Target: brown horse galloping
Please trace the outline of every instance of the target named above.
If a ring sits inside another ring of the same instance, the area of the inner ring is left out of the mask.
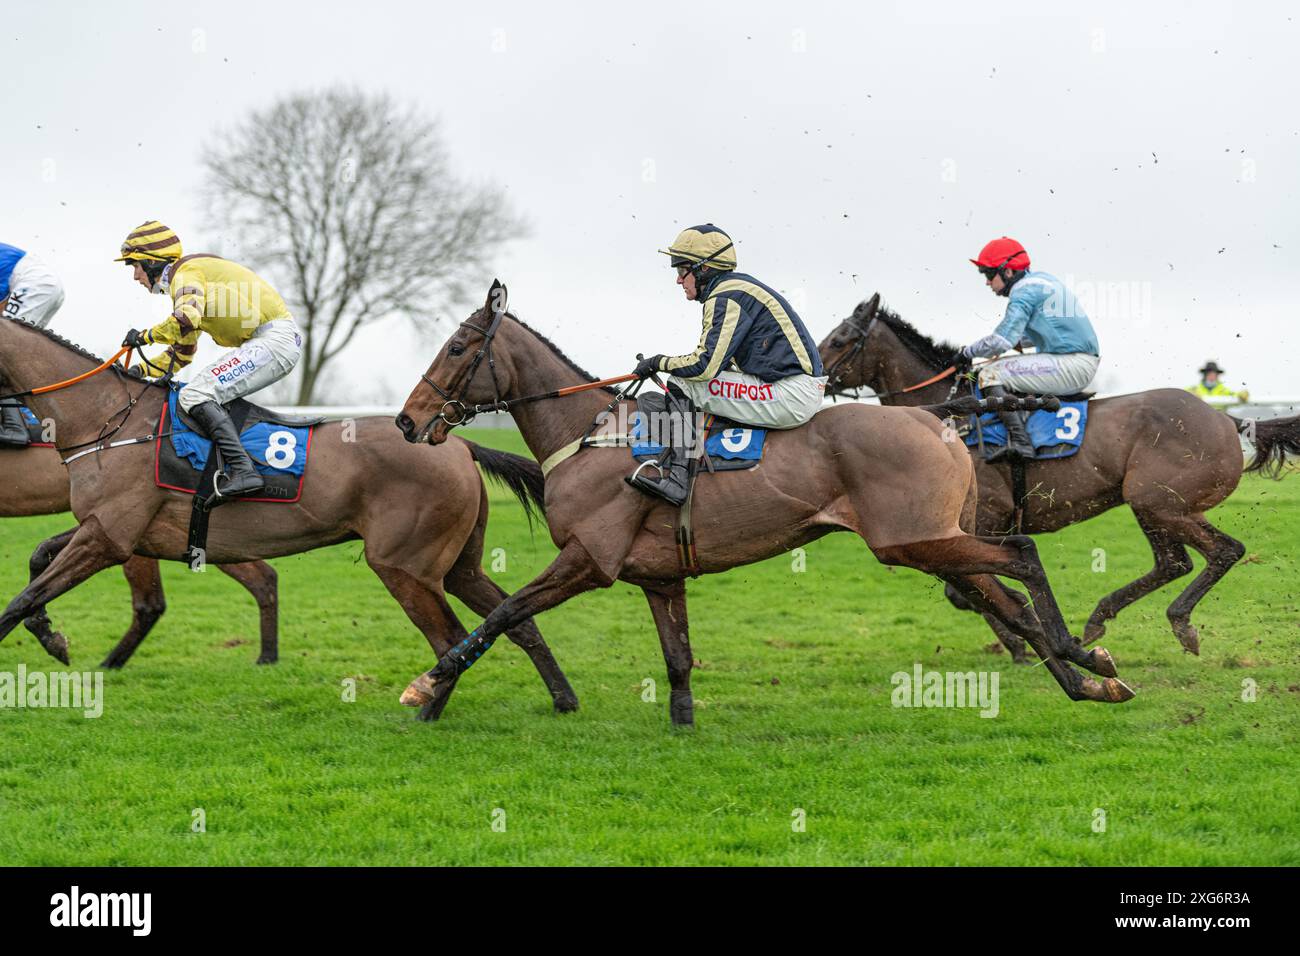
[[[357,538],[364,540],[366,561],[439,656],[465,635],[445,597],[444,588],[481,615],[491,611],[506,595],[480,568],[488,506],[476,459],[489,474],[506,482],[526,504],[524,483],[540,479],[540,469],[528,460],[461,441],[444,449],[416,448],[400,440],[387,419],[371,418],[317,425],[298,503],[232,502],[212,512],[206,557],[211,563],[234,563],[293,554]],[[186,551],[192,497],[155,486],[153,441],[111,447],[69,462],[71,505],[81,525],[50,565],[0,615],[0,639],[39,608],[103,568],[127,561],[133,555],[177,559]],[[113,442],[147,436],[158,423],[168,389],[133,378],[114,368],[68,389],[32,396],[27,400],[39,418],[52,418],[64,447],[105,444],[105,421],[116,425]],[[86,373],[101,360],[51,333],[17,321],[0,321],[0,371],[16,389],[28,389]],[[559,711],[575,710],[577,699],[533,621],[523,619],[509,636],[526,651],[544,680]]]
[[[1154,570],[1101,599],[1087,621],[1084,638],[1089,643],[1103,636],[1106,623],[1135,601],[1194,569],[1186,546],[1194,548],[1206,558],[1206,567],[1167,609],[1167,617],[1182,647],[1199,654],[1199,636],[1189,617],[1198,601],[1245,554],[1243,545],[1211,524],[1203,514],[1230,495],[1241,479],[1243,460],[1236,421],[1183,390],[1158,389],[1089,402],[1086,438],[1076,455],[1064,459],[1026,462],[1022,531],[1028,534],[1052,532],[1126,503],[1132,510],[1156,557]],[[932,341],[894,313],[881,307],[879,293],[859,305],[819,346],[829,379],[828,393],[867,387],[881,395],[881,404],[920,405],[942,401],[950,393],[951,377],[908,393],[900,390],[931,378],[946,367],[955,347]],[[978,533],[1001,534],[1015,528],[1010,464],[989,464],[972,454],[979,486]],[[1258,452],[1253,471],[1295,447],[1299,418],[1254,423]]]
[[[1132,698],[1103,648],[1086,653],[1068,633],[1031,540],[1024,536],[977,539],[959,527],[973,503],[973,471],[963,446],[942,440],[942,424],[927,411],[859,406],[830,408],[799,429],[769,432],[763,460],[756,469],[701,476],[693,494],[699,564],[705,572],[718,572],[773,556],[841,529],[859,534],[879,560],[935,574],[1029,641],[1070,698],[1118,702]],[[691,667],[684,581],[674,534],[677,510],[633,490],[622,479],[633,463],[627,449],[588,449],[564,455],[608,406],[616,407],[623,422],[633,408],[605,391],[591,390],[552,400],[524,401],[591,378],[546,340],[505,311],[505,287],[494,282],[486,303],[449,338],[396,420],[407,441],[441,444],[469,406],[484,403],[499,408],[508,399],[524,440],[548,472],[544,488],[547,522],[560,554],[542,574],[496,608],[466,640],[408,688],[402,703],[438,710],[451,684],[505,629],[585,591],[622,580],[643,588],[657,626],[672,688],[670,714],[675,725],[692,724]],[[1032,608],[1023,607],[994,574],[1022,581],[1033,596]],[[1105,677],[1101,682],[1081,676],[1067,660]]]
[[[0,448],[0,517],[24,517],[62,513],[70,510],[68,474],[57,452],[51,447],[34,446],[26,448]],[[131,590],[133,615],[131,627],[99,666],[106,669],[122,667],[165,611],[166,605],[158,563],[155,559],[133,556],[121,566]],[[277,574],[269,564],[259,561],[217,566],[246,588],[259,607],[261,646],[257,664],[274,663],[278,658]],[[23,622],[50,655],[68,665],[68,638],[53,630],[43,606]],[[31,579],[38,577],[75,534],[75,528],[42,543],[30,560]]]

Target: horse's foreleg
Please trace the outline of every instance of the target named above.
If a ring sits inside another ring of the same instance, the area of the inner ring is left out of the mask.
[[[554,708],[557,713],[572,712],[578,710],[578,698],[532,618],[528,618],[506,632],[508,637],[528,655],[552,695]],[[508,594],[486,575],[476,561],[458,561],[444,580],[447,591],[457,597],[476,613],[486,617],[507,598]]]
[[[1155,561],[1153,570],[1102,598],[1085,624],[1084,641],[1089,645],[1104,636],[1106,622],[1114,618],[1126,607],[1172,581],[1192,571],[1194,567],[1190,556],[1180,540],[1167,529],[1159,525],[1152,516],[1136,514],[1137,520],[1152,549]]]
[[[663,652],[671,687],[670,714],[673,725],[677,727],[693,727],[693,699],[690,687],[690,679],[694,661],[689,639],[685,584],[679,580],[653,588],[643,588],[654,618]]]
[[[474,631],[442,657],[437,667],[413,680],[401,697],[401,702],[408,706],[427,706],[439,688],[459,676],[490,648],[498,635],[532,617],[584,591],[611,585],[614,581],[604,575],[576,538],[570,541],[543,573],[497,606]]]
[[[133,614],[132,626],[99,666],[106,669],[121,668],[129,659],[166,609],[166,604],[158,561],[154,559],[135,556],[123,564],[123,572],[131,589]]]
[[[52,600],[81,583],[100,570],[126,561],[131,553],[121,551],[105,533],[97,518],[92,515],[78,528],[70,541],[44,571],[17,596],[0,615],[0,641],[10,633],[17,624]]]
[[[45,607],[41,605],[23,621],[24,625],[36,638],[43,648],[53,657],[65,665],[69,663],[68,650],[68,640],[62,633],[54,631]],[[55,558],[71,540],[78,528],[74,528],[44,541],[38,546],[29,559],[29,583],[36,580],[49,566]]]
[[[270,565],[261,560],[230,565],[217,565],[221,571],[242,585],[252,595],[259,609],[260,643],[260,654],[255,663],[260,664],[276,663],[278,659],[278,574]]]
[[[443,595],[436,590],[428,587],[407,570],[371,563],[371,567],[403,609],[413,624],[420,630],[439,660],[445,659],[454,642],[462,641],[466,632]],[[434,720],[440,716],[456,683],[454,677],[439,688],[439,692],[422,701],[421,719]]]

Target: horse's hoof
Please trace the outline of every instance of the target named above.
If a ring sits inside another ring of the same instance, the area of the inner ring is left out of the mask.
[[[99,670],[121,670],[125,662],[120,662],[107,658],[99,665]]]
[[[1117,677],[1109,677],[1101,683],[1107,700],[1112,703],[1122,703],[1134,698],[1137,694]]]
[[[65,665],[69,665],[70,661],[68,653],[69,643],[67,638],[60,633],[56,632],[46,642],[42,642],[44,647],[49,654],[61,663]]]
[[[579,703],[576,697],[561,697],[554,700],[554,711],[557,713],[571,713],[576,712],[579,708]]]
[[[435,684],[427,673],[422,674],[411,682],[401,695],[400,702],[403,706],[414,707],[423,707],[433,700],[435,692]]]
[[[1184,650],[1199,657],[1199,635],[1196,627],[1187,622],[1174,622],[1173,627],[1175,634]]]
[[[1113,659],[1109,652],[1103,648],[1098,647],[1092,651],[1093,673],[1106,678],[1117,678],[1117,670]]]
[[[278,656],[259,656],[255,663],[258,665],[274,664],[278,662]]]

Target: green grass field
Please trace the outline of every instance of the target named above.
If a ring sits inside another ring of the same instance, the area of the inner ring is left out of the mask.
[[[789,555],[690,584],[697,731],[670,730],[667,677],[647,606],[639,591],[622,585],[580,597],[538,621],[582,701],[578,714],[554,716],[544,687],[523,654],[504,640],[462,680],[442,722],[421,725],[396,699],[409,680],[433,663],[429,648],[362,561],[359,542],[275,561],[281,584],[281,662],[257,668],[257,620],[253,600],[223,575],[165,568],[169,611],[126,669],[105,675],[105,710],[98,720],[67,710],[0,709],[0,863],[10,865],[405,864],[1008,864],[1169,865],[1300,864],[1300,708],[1299,479],[1277,483],[1251,478],[1211,517],[1247,545],[1248,556],[1196,611],[1203,649],[1199,659],[1183,654],[1163,617],[1179,583],[1132,607],[1111,626],[1105,642],[1139,697],[1121,707],[1069,702],[1041,667],[1019,667],[985,648],[994,638],[977,617],[950,609],[932,578],[879,565],[853,536],[833,535],[808,547],[802,572]],[[1076,632],[1100,596],[1150,568],[1151,556],[1129,512],[1116,511],[1038,542],[1058,599]],[[52,605],[53,621],[70,637],[73,667],[94,668],[130,622],[128,588],[114,568]],[[974,709],[908,709],[891,707],[892,673],[925,669],[1000,672],[1000,713],[986,720]],[[540,571],[555,553],[544,531],[532,539],[517,503],[494,487],[487,550],[502,548],[507,567],[493,576],[512,591]],[[0,584],[7,600],[25,585],[27,556],[40,539],[71,525],[65,517],[0,521]],[[0,646],[0,671],[61,669],[20,626]],[[474,439],[522,452],[514,433],[480,430]],[[643,701],[646,678],[657,682],[657,703]],[[1093,571],[1095,547],[1106,549],[1106,571]],[[356,701],[342,700],[346,678],[355,679]],[[457,605],[467,628],[479,619]],[[191,828],[201,808],[207,831]],[[1258,699],[1242,700],[1248,678]]]

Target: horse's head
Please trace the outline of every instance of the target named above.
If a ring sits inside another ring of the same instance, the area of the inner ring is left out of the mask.
[[[483,306],[469,316],[443,346],[408,398],[395,422],[409,442],[443,443],[452,428],[474,418],[475,406],[493,404],[505,400],[511,392],[513,375],[510,363],[500,355],[494,356],[493,348],[506,317],[507,287],[495,279]]]
[[[859,304],[851,315],[840,323],[819,345],[819,352],[828,378],[827,393],[832,394],[864,386],[869,378],[874,357],[869,342],[880,303],[880,296],[878,292],[869,299]]]

